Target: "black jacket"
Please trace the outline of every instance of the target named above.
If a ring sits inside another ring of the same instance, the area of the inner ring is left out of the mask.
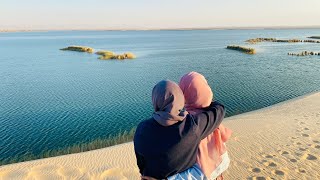
[[[138,126],[134,138],[134,147],[137,160],[137,164],[140,170],[141,175],[148,176],[159,179],[162,179],[183,171],[193,166],[196,162],[199,142],[213,132],[220,124],[225,114],[225,110],[223,105],[216,102],[213,102],[209,107],[204,109],[206,111],[195,116],[188,114],[184,120],[173,125],[169,126],[163,126],[159,124],[152,118],[141,122]]]

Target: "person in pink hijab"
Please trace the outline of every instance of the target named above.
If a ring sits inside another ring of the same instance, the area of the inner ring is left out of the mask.
[[[232,131],[221,124],[213,133],[209,135],[200,142],[199,146],[199,150],[197,156],[197,163],[200,167],[200,168],[208,179],[223,178],[221,173],[228,168],[230,161],[227,151],[225,143],[230,137],[232,133]],[[197,114],[202,112],[201,108],[207,107],[212,102],[213,98],[213,93],[204,76],[196,72],[191,72],[184,75],[181,79],[179,85],[184,94],[185,100],[185,107],[187,111],[191,114]]]

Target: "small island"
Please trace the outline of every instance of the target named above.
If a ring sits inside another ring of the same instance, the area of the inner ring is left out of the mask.
[[[305,51],[304,51],[300,53],[288,53],[288,55],[295,56],[311,56],[309,55],[313,56],[311,55],[316,55],[320,56],[320,52]]]
[[[243,46],[229,45],[231,46],[227,46],[227,49],[235,50],[243,52],[247,54],[255,54],[256,52],[254,48],[242,47]]]
[[[303,42],[303,40],[294,39],[290,39],[286,40],[273,38],[253,38],[255,39],[250,39],[245,41],[252,44],[254,44],[262,42],[283,42],[292,43]]]
[[[69,51],[85,52],[89,53],[93,53],[94,51],[94,49],[90,47],[82,46],[68,46],[68,47],[60,49],[60,50]]]
[[[320,41],[314,40],[307,40],[291,39],[284,39],[268,38],[256,38],[252,39],[249,39],[245,41],[251,44],[256,44],[262,42],[271,42],[288,43],[300,43],[304,42],[309,43],[320,43]]]
[[[115,54],[114,52],[105,50],[101,50],[94,53],[101,56],[97,59],[103,60],[116,59],[120,60],[129,59],[135,59],[136,57],[133,53],[129,52],[127,52],[123,54]],[[89,53],[93,53],[94,51],[94,49],[90,47],[82,46],[68,46],[68,47],[60,49],[60,50],[69,51],[85,52]]]
[[[320,36],[311,36],[309,37],[308,38],[316,39],[320,39]]]
[[[115,54],[114,52],[102,50],[103,51],[98,51],[95,53],[101,56],[97,59],[103,60],[116,59],[120,60],[129,59],[134,59],[137,57],[132,53],[128,52],[123,54]]]

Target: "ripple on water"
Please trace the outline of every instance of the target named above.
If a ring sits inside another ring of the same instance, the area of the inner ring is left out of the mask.
[[[149,117],[152,112],[151,97],[151,91],[155,83],[163,79],[171,79],[177,82],[183,74],[190,71],[197,71],[204,74],[213,90],[216,99],[226,104],[228,115],[249,111],[264,107],[320,89],[320,61],[315,57],[307,61],[286,55],[287,51],[299,51],[303,48],[312,49],[313,45],[278,45],[258,44],[254,46],[260,51],[257,55],[252,56],[224,49],[227,44],[237,42],[241,43],[250,38],[254,38],[251,33],[266,33],[258,30],[236,31],[199,31],[109,32],[43,32],[0,35],[0,75],[1,79],[0,88],[0,157],[3,158],[26,153],[26,151],[39,152],[45,149],[55,148],[116,134],[124,130],[128,130],[135,126],[142,120]],[[108,49],[116,52],[129,51],[136,52],[138,56],[137,60],[123,62],[115,61],[98,61],[96,55],[71,52],[64,52],[57,50],[71,43],[88,45],[98,49]],[[300,37],[306,30],[269,30],[268,35],[276,37]],[[307,160],[312,160],[312,156],[306,156]],[[21,53],[14,53],[18,47]],[[33,52],[37,47],[37,53]]]

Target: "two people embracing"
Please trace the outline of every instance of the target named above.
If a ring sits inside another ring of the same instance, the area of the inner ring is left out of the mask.
[[[154,112],[151,118],[143,121],[138,125],[134,138],[134,149],[142,180],[164,179],[171,180],[177,179],[190,180],[204,180],[223,179],[222,173],[228,168],[230,162],[225,143],[231,136],[231,130],[223,126],[221,123],[225,115],[225,107],[221,104],[213,100],[213,93],[204,76],[196,72],[191,72],[184,75],[180,80],[179,85],[169,80],[165,80],[161,81],[155,85],[152,91],[152,101]]]

